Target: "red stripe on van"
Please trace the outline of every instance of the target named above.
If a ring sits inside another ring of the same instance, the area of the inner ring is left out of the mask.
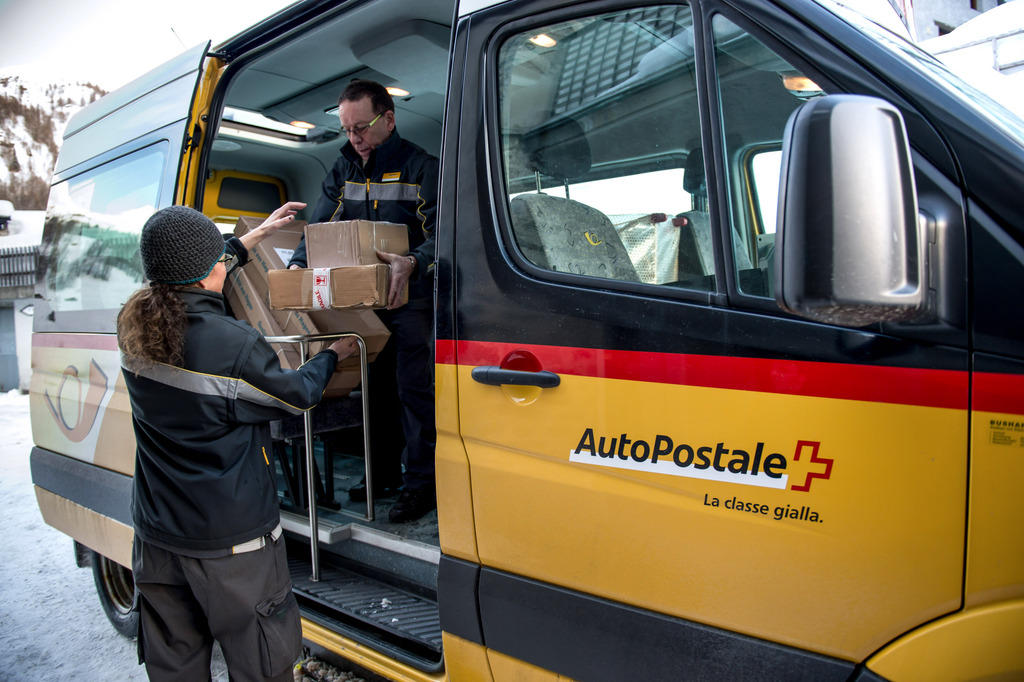
[[[32,347],[43,347],[100,350],[118,350],[116,334],[58,333],[33,333],[32,338]]]
[[[441,339],[437,339],[435,345],[435,360],[436,364],[456,364],[455,342],[453,340]]]
[[[763,392],[958,409],[968,409],[968,375],[966,371],[940,370],[817,362],[580,348],[503,343],[438,341],[436,356],[439,363],[467,366],[499,365],[503,357],[512,350],[529,351],[539,359],[543,369],[561,374]]]
[[[975,372],[972,390],[972,405],[974,410],[980,411],[1019,414],[1024,414],[1024,375]]]

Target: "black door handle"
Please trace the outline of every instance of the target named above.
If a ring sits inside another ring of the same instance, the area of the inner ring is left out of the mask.
[[[471,375],[475,381],[489,385],[520,385],[535,386],[543,388],[552,388],[560,385],[560,376],[548,371],[526,371],[508,370],[495,366],[480,366],[472,369]]]

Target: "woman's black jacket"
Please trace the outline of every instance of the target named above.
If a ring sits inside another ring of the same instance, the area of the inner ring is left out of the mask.
[[[271,532],[279,521],[269,421],[302,412],[317,405],[339,358],[336,353],[325,349],[295,371],[282,369],[275,353],[257,330],[227,314],[223,295],[198,288],[180,292],[188,310],[182,367],[160,364],[144,366],[122,355],[123,372],[130,398],[137,450],[132,513],[136,535],[172,550],[222,550]],[[244,246],[232,244],[239,251],[244,263]]]

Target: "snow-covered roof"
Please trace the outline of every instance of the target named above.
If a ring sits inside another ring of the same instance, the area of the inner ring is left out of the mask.
[[[918,46],[940,59],[952,71],[1021,118],[1024,126],[1024,72],[1019,67],[1024,61],[1024,0],[1015,0],[989,10],[963,24],[948,34],[920,42]]]
[[[948,34],[923,41],[918,45],[933,55],[937,55],[1006,36],[1024,34],[1024,0],[1014,0],[986,11],[959,26]]]
[[[5,249],[13,247],[30,246],[40,245],[45,217],[45,211],[38,211],[15,211],[13,216],[8,226],[8,234],[0,236],[0,252]]]

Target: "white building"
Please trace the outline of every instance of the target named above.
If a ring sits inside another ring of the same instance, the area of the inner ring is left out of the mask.
[[[37,258],[45,215],[45,211],[15,211],[5,233],[0,231],[0,392],[17,389],[28,392],[31,375],[31,340]]]
[[[983,91],[1024,119],[1024,0],[1012,0],[975,16],[946,34],[919,42],[919,46],[939,59],[964,80]]]
[[[991,10],[1009,3],[1004,0],[915,0],[912,4],[913,21],[917,39],[923,41],[947,34],[963,24]],[[900,5],[910,4],[909,0],[897,0]]]

